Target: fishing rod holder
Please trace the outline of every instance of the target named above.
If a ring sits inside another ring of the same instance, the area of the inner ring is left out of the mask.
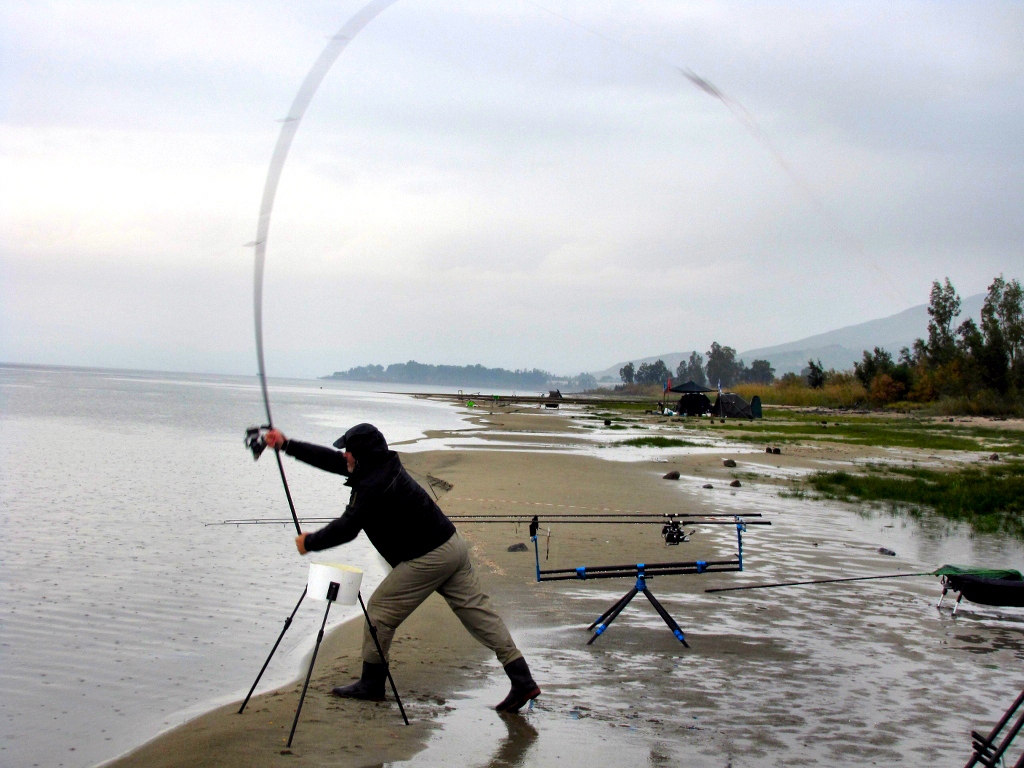
[[[410,724],[390,670],[390,665],[379,642],[377,630],[370,619],[367,609],[358,587],[363,573],[356,569],[313,563],[311,567],[309,580],[290,615],[286,618],[283,628],[237,713],[242,714],[302,603],[308,594],[312,599],[323,599],[327,603],[316,639],[286,746],[291,747],[318,653],[324,637],[326,624],[332,605],[340,599],[343,604],[353,604],[358,601],[376,649],[384,665],[387,679],[390,685],[405,725]],[[358,573],[358,577],[339,572],[339,568]]]
[[[595,620],[587,629],[595,632],[586,645],[592,644],[606,630],[638,593],[643,593],[675,636],[685,647],[689,648],[682,630],[677,623],[650,591],[647,580],[656,576],[687,575],[727,572],[738,572],[743,570],[743,534],[748,524],[739,516],[734,516],[737,539],[737,553],[735,559],[723,560],[702,560],[678,562],[643,563],[542,570],[540,566],[538,538],[536,529],[531,529],[535,553],[535,568],[537,581],[556,581],[625,578],[635,578],[634,586],[621,598]],[[771,524],[766,521],[760,524]]]

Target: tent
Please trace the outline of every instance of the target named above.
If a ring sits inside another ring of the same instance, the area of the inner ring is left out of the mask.
[[[712,406],[711,402],[704,393],[715,391],[691,381],[672,387],[669,391],[682,394],[675,411],[680,415],[693,416],[700,416],[711,412]]]
[[[718,396],[711,411],[712,416],[723,418],[729,417],[734,418],[745,418],[750,419],[754,418],[750,404],[737,394],[731,393],[723,393]]]
[[[686,394],[691,393],[703,393],[716,391],[697,384],[692,380],[680,385],[672,387],[669,391],[676,393]]]
[[[681,415],[692,416],[700,416],[711,412],[712,408],[712,404],[708,397],[702,392],[695,392],[693,393],[686,393],[681,396],[676,408],[676,412]]]

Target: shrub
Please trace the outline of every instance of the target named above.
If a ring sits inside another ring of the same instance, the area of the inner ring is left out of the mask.
[[[869,398],[872,404],[880,406],[895,402],[901,399],[906,391],[904,385],[896,381],[887,373],[877,375],[872,379],[869,394]]]

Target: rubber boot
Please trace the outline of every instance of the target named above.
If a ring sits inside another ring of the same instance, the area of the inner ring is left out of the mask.
[[[361,678],[356,682],[346,686],[332,688],[332,694],[339,697],[375,701],[383,701],[385,697],[386,668],[384,664],[379,664],[363,662]]]
[[[511,690],[504,700],[494,708],[499,712],[517,713],[524,704],[540,695],[541,691],[539,687],[533,679],[525,658],[520,658],[505,665],[504,669],[511,682]]]

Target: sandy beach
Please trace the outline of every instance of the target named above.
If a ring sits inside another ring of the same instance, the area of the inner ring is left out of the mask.
[[[489,709],[508,687],[497,661],[472,640],[437,595],[429,599],[397,633],[391,665],[412,724],[404,727],[392,698],[381,704],[341,701],[328,692],[358,675],[360,624],[351,621],[327,638],[320,652],[293,746],[284,748],[302,681],[256,696],[240,717],[235,703],[199,717],[109,764],[115,766],[374,766],[409,761],[409,765],[582,765],[600,759],[617,764],[784,765],[954,764],[967,759],[970,728],[987,727],[1019,690],[1019,676],[1003,672],[1024,658],[1020,612],[965,606],[956,620],[935,610],[937,579],[924,577],[827,589],[738,593],[729,597],[705,594],[706,588],[782,580],[799,573],[819,578],[932,570],[942,558],[1020,557],[1019,546],[923,533],[916,522],[882,515],[860,515],[845,505],[779,497],[779,484],[793,473],[895,454],[859,446],[788,446],[782,455],[766,456],[762,447],[736,445],[710,450],[652,450],[630,460],[612,460],[577,449],[585,439],[567,416],[526,409],[514,413],[475,414],[471,448],[403,453],[403,462],[419,480],[430,474],[453,485],[438,503],[451,515],[613,510],[763,514],[774,525],[750,529],[745,536],[745,572],[656,578],[650,587],[685,630],[690,649],[682,648],[647,602],[639,596],[597,643],[586,647],[586,625],[632,586],[628,580],[535,582],[533,552],[508,552],[509,545],[528,542],[525,525],[461,523],[458,528],[473,545],[474,564],[545,691],[530,713],[502,718]],[[685,545],[667,547],[656,525],[591,526],[555,524],[541,542],[542,567],[728,558],[736,554],[733,526],[700,528]],[[681,472],[679,481],[661,479],[670,468]],[[896,557],[879,554],[879,546],[897,551]]]

